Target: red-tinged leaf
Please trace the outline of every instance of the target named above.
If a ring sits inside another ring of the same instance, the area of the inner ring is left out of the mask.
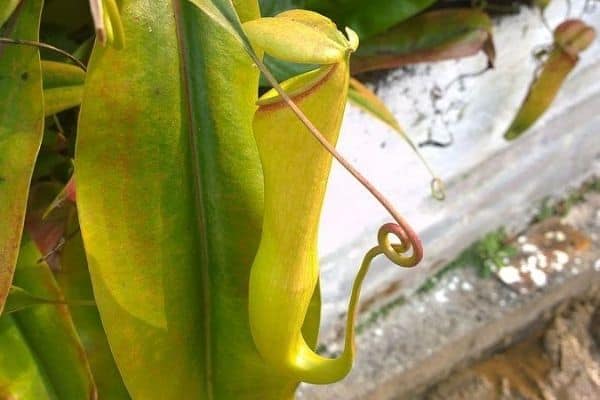
[[[554,31],[555,45],[529,89],[527,95],[514,119],[504,135],[505,139],[510,140],[516,139],[534,124],[550,106],[570,72],[574,69],[579,59],[579,53],[587,48],[595,38],[595,30],[580,20],[568,20],[559,25]]]
[[[26,230],[49,266],[55,271],[60,270],[59,256],[57,250],[60,243],[64,240],[66,233],[66,226],[69,215],[74,210],[73,206],[69,207],[55,208],[53,212],[45,216],[48,206],[56,197],[60,190],[60,184],[45,182],[36,185],[32,187],[28,206],[28,210],[25,224]]]
[[[478,10],[468,9],[446,9],[428,12],[410,19],[379,35],[362,42],[356,54],[351,61],[351,70],[353,74],[371,70],[397,68],[404,65],[425,62],[433,62],[470,56],[482,51],[487,55],[489,63],[493,65],[495,58],[495,52],[491,30],[492,24],[488,15]]]
[[[30,181],[41,142],[43,133],[44,118],[40,59],[38,50],[32,47],[3,44],[0,49],[0,122],[0,214],[0,314],[11,285],[22,233]],[[42,4],[41,0],[24,1],[17,11],[15,27],[9,37],[37,41]]]

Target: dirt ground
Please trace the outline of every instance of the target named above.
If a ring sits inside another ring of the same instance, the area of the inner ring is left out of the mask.
[[[600,288],[596,288],[581,298],[566,303],[559,307],[548,326],[507,349],[454,374],[427,392],[421,399],[428,400],[455,400],[464,399],[497,400],[600,400]]]

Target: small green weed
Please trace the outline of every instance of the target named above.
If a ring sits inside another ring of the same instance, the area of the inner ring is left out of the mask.
[[[468,267],[475,268],[481,277],[489,277],[492,272],[502,267],[504,264],[503,260],[516,254],[517,249],[508,244],[508,238],[503,227],[497,230],[487,233],[483,238],[473,243],[466,249],[455,259],[423,283],[417,292],[424,293],[432,289],[443,276],[454,269]]]
[[[532,221],[535,223],[542,221],[551,217],[565,217],[573,206],[584,201],[586,194],[592,192],[600,192],[600,177],[595,176],[585,182],[578,188],[568,193],[563,199],[555,200],[548,198],[543,199],[538,212]]]
[[[473,243],[448,264],[424,282],[418,289],[416,293],[426,293],[434,288],[444,275],[455,269],[468,267],[475,268],[481,278],[488,278],[493,273],[505,265],[505,259],[517,255],[517,249],[509,243],[509,239],[503,227],[493,231],[489,232],[479,240]],[[590,192],[600,192],[600,178],[593,177],[576,190],[569,193],[564,199],[553,201],[548,198],[543,201],[533,223],[539,222],[548,218],[558,216],[565,216],[573,206],[583,201],[586,194]],[[360,334],[380,319],[388,315],[390,311],[406,302],[406,297],[398,297],[398,298],[373,311],[362,321],[356,327],[356,332]]]

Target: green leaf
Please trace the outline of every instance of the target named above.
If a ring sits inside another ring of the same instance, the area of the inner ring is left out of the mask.
[[[4,310],[4,314],[7,314],[25,309],[36,305],[45,304],[56,304],[62,302],[59,300],[46,299],[40,298],[35,296],[23,289],[17,286],[12,285],[9,291],[9,294],[6,301]]]
[[[0,398],[6,399],[41,400],[57,400],[56,394],[48,382],[44,372],[40,365],[36,355],[29,347],[26,339],[21,332],[13,317],[9,315],[1,315],[0,320]]]
[[[243,26],[246,33],[253,46],[280,60],[309,64],[333,64],[344,60],[350,52],[355,50],[358,42],[352,43],[339,31],[330,19],[313,12],[302,10],[292,10],[280,14],[276,17],[269,17],[257,19],[246,22]]]
[[[492,24],[488,15],[478,10],[470,9],[447,9],[428,12],[410,19],[379,35],[363,41],[352,60],[351,67],[353,74],[376,69],[396,68],[403,65],[424,62],[430,62],[463,57],[475,54],[480,51],[484,51],[488,57],[489,63],[493,64],[495,57],[495,52],[491,34]]]
[[[548,5],[550,2],[550,0],[533,0],[533,4],[542,10],[546,10],[545,9]]]
[[[248,323],[248,288],[249,270],[260,239],[263,204],[262,174],[251,127],[258,87],[258,72],[236,39],[224,25],[225,16],[217,23],[187,1],[155,1],[150,9],[144,0],[122,1],[121,16],[127,41],[123,51],[95,46],[90,62],[80,116],[75,165],[80,223],[96,299],[113,354],[131,397],[141,399],[291,399],[297,381],[269,369],[256,352]],[[258,18],[257,2],[235,2],[243,16]],[[180,385],[165,385],[165,371],[179,379]],[[204,1],[210,12],[221,11]]]
[[[96,307],[89,307],[72,304],[69,308],[92,371],[98,394],[98,399],[121,400],[130,399],[114,360]],[[85,256],[81,234],[77,234],[68,240],[60,252],[60,270],[55,273],[56,279],[66,299],[88,299],[93,298],[93,293]],[[77,231],[77,222],[75,218],[69,225],[68,232]]]
[[[4,24],[7,20],[8,20],[15,10],[16,8],[19,4],[21,0],[3,0],[3,4],[0,4],[0,29]]]
[[[431,175],[432,179],[431,184],[431,192],[433,197],[442,201],[445,197],[443,181],[437,176],[427,161],[418,148],[409,137],[391,112],[379,97],[368,88],[354,78],[350,78],[350,85],[348,93],[348,100],[353,104],[378,119],[399,134],[411,148]]]
[[[112,356],[99,316],[98,310],[90,299],[94,299],[81,238],[77,223],[75,206],[71,203],[65,203],[73,186],[72,180],[61,190],[61,185],[47,182],[39,183],[32,187],[28,209],[26,227],[27,231],[36,244],[46,255],[45,259],[54,272],[55,278],[65,299],[55,299],[50,302],[67,304],[91,368],[98,393],[98,398],[116,400],[129,398]],[[39,304],[41,299],[25,292],[21,302],[29,302],[25,305]],[[63,243],[60,250],[48,255],[59,243]],[[56,205],[56,194],[61,191],[58,197],[64,199]],[[10,307],[11,295],[4,312]]]
[[[92,36],[80,44],[77,48],[73,50],[72,55],[79,60],[86,60],[88,59],[94,44],[94,39],[96,39]]]
[[[202,10],[212,21],[220,26],[231,34],[247,49],[252,48],[242,26],[242,23],[231,0],[186,0],[189,1]],[[251,2],[256,5],[256,9],[252,19],[259,18],[258,4],[255,2]],[[238,4],[251,3],[248,1],[237,1]]]
[[[0,45],[0,121],[0,197],[0,267],[0,313],[4,305],[4,302],[10,288],[22,233],[29,185],[36,157],[42,140],[44,117],[39,51],[31,46]],[[13,31],[10,37],[27,40],[37,40],[42,2],[41,0],[25,1],[21,8]]]
[[[307,8],[304,6],[307,0],[259,0],[261,15],[264,17],[271,17],[276,15],[284,11],[292,9],[300,9]]]
[[[350,51],[355,51],[358,42],[351,43],[336,27],[331,20],[313,12],[302,10],[292,10],[280,14],[273,18],[263,18],[246,22],[244,28],[255,48],[266,51],[264,63],[276,79],[280,82],[315,69],[319,65],[336,63],[345,59]],[[261,75],[261,86],[270,86],[268,82]],[[353,40],[357,40],[353,32],[349,32]]]
[[[44,108],[45,116],[49,116],[80,105],[83,94],[85,78],[85,72],[80,67],[70,64],[53,61],[43,60],[41,64],[43,81],[44,95]]]
[[[337,24],[341,28],[348,26],[354,30],[362,40],[385,31],[391,27],[403,21],[424,10],[433,4],[436,0],[372,0],[368,1],[356,0],[307,0],[306,4],[307,8],[316,11],[333,19]]]
[[[282,90],[292,98],[305,94],[312,94],[311,89],[316,89],[325,83],[332,70],[335,67],[327,64],[316,69],[294,77],[287,80],[281,83]],[[257,102],[259,106],[274,104],[279,104],[280,106],[283,101],[281,95],[274,89],[272,89],[259,98]],[[332,114],[337,114],[337,111]]]
[[[85,80],[85,72],[79,67],[75,65],[66,63],[46,60],[42,60],[41,63],[43,83],[43,89],[49,89],[67,86],[74,86],[83,85]]]
[[[396,119],[379,97],[376,96],[372,91],[355,79],[351,77],[350,82],[350,88],[348,92],[348,98],[352,103],[366,112],[372,115],[400,134],[405,140],[408,140],[404,131]]]
[[[69,313],[68,307],[63,304],[52,304],[30,307],[13,314],[22,334],[43,370],[58,399],[91,399],[96,397],[96,390],[89,366],[82,346]],[[25,239],[22,244],[14,279],[15,285],[21,288],[35,298],[44,299],[56,299],[64,302],[64,298],[48,266],[44,263],[39,262],[41,255],[31,240]]]
[[[351,59],[351,72],[355,74],[371,70],[395,68],[408,64],[439,61],[447,59],[465,57],[482,51],[487,55],[489,63],[493,64],[495,60],[495,51],[492,36],[492,23],[488,15],[481,11],[472,9],[448,9],[428,12],[412,18],[379,35],[361,41],[361,45]],[[312,65],[295,64],[267,57],[264,62],[280,81],[287,79],[295,75],[314,69]],[[264,86],[268,86],[265,81],[260,83]]]
[[[58,87],[49,89],[45,89],[43,94],[44,98],[44,112],[45,116],[50,116],[52,115],[80,105],[82,100],[84,89],[84,85],[78,85],[76,86],[72,86]]]
[[[278,82],[282,82],[295,76],[313,70],[319,66],[315,64],[302,64],[283,61],[266,54],[263,59],[265,65],[277,80]],[[261,75],[260,82],[260,87],[270,87],[270,85],[263,75]]]

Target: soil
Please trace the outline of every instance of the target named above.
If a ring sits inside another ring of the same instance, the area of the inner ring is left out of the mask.
[[[570,301],[558,308],[553,319],[544,330],[535,332],[525,339],[507,349],[454,374],[427,392],[421,399],[426,400],[449,400],[470,399],[493,400],[589,400],[600,399],[600,288],[596,288],[579,299]]]

